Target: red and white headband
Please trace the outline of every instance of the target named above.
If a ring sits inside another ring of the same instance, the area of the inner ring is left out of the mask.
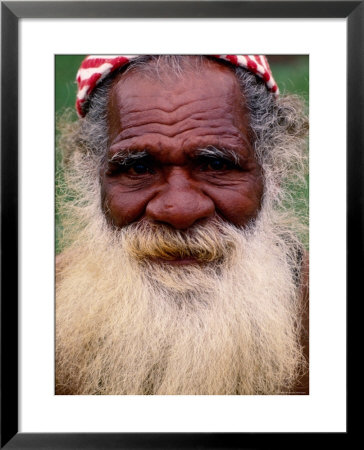
[[[92,55],[85,58],[80,67],[77,73],[76,79],[78,87],[76,106],[77,112],[80,117],[84,117],[87,112],[86,106],[87,102],[95,88],[99,84],[111,73],[117,69],[122,67],[142,55],[126,55],[108,56]],[[279,89],[272,75],[267,59],[264,55],[211,55],[216,58],[227,61],[236,66],[242,67],[246,69],[263,79],[269,91],[273,92],[275,95],[279,95]]]

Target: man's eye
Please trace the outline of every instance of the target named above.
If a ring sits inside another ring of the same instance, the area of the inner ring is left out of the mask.
[[[152,162],[147,160],[135,160],[133,161],[129,161],[117,162],[119,161],[109,163],[108,174],[112,176],[113,175],[123,174],[133,176],[149,174],[155,173],[154,167]]]
[[[212,159],[205,160],[203,164],[202,165],[202,170],[211,171],[220,171],[236,169],[237,168],[234,163],[230,161],[225,159],[211,158]]]
[[[140,163],[135,163],[131,165],[127,166],[125,171],[131,174],[136,174],[140,175],[148,173],[153,173],[153,171],[151,165],[146,163],[138,162]]]

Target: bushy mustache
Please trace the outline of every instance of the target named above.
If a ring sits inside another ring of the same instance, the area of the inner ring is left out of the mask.
[[[195,225],[186,230],[179,230],[164,224],[150,222],[145,220],[129,225],[123,229],[125,240],[126,249],[130,255],[139,261],[156,259],[171,260],[186,258],[192,258],[202,263],[222,261],[235,247],[235,233],[239,232],[236,227],[226,223],[220,218],[216,217]]]

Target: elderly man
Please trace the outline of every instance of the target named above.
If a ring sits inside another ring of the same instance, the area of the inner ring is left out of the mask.
[[[305,229],[293,212],[289,187],[304,180],[306,120],[299,100],[288,96],[280,96],[265,56],[238,55],[190,56],[158,56],[86,57],[78,73],[77,122],[65,121],[61,128],[60,146],[63,150],[65,170],[65,234],[68,244],[57,260],[56,319],[56,394],[195,394],[308,394],[308,338],[307,255],[299,237]]]

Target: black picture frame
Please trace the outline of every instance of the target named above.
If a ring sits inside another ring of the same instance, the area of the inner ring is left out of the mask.
[[[361,176],[363,172],[364,126],[364,0],[358,1],[224,1],[207,2],[159,1],[88,2],[86,9],[83,2],[72,1],[68,2],[1,2],[1,200],[1,448],[12,449],[121,449],[168,448],[172,449],[193,448],[197,449],[210,448],[218,449],[271,447],[278,438],[281,446],[306,446],[313,435],[305,432],[298,437],[295,433],[18,433],[18,426],[18,256],[18,76],[18,23],[21,18],[233,18],[347,18],[347,179],[347,300],[355,295],[363,270],[363,185]],[[335,433],[336,444],[349,438],[349,424],[346,433]],[[317,445],[324,441],[327,446],[327,434],[315,433],[314,438]]]

